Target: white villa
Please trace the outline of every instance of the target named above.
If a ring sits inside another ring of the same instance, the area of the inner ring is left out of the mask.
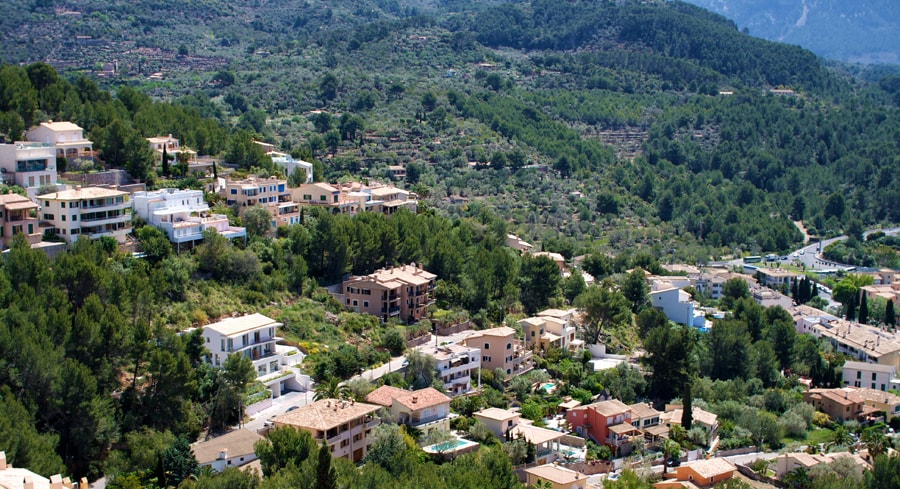
[[[171,242],[179,246],[183,243],[199,241],[203,239],[202,232],[209,228],[214,228],[220,234],[229,239],[246,237],[246,228],[230,226],[227,215],[213,214],[205,201],[202,190],[178,189],[168,188],[155,191],[142,191],[133,193],[134,213],[144,219],[150,224],[164,231]]]
[[[56,150],[52,144],[36,142],[28,142],[18,141],[11,144],[0,144],[0,182],[8,184],[14,184],[25,188],[29,196],[33,198],[40,186],[57,185]]]
[[[44,122],[28,131],[26,137],[28,141],[47,144],[55,147],[55,156],[69,159],[82,158],[93,159],[92,141],[85,139],[82,127],[70,122],[56,122],[52,121]]]
[[[266,385],[273,393],[273,397],[278,397],[288,390],[301,390],[305,388],[298,379],[292,368],[283,369],[301,363],[304,356],[297,348],[276,344],[282,338],[276,337],[276,330],[283,324],[258,313],[239,317],[233,317],[203,327],[204,346],[209,350],[208,362],[217,367],[221,367],[230,354],[240,354],[250,359],[257,374],[257,380]]]

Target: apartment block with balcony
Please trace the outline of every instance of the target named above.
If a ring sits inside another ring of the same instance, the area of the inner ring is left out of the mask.
[[[52,144],[36,142],[23,142],[19,141],[11,144],[0,144],[0,175],[3,183],[19,185],[24,188],[30,197],[34,197],[41,186],[57,185],[56,150]]]
[[[362,462],[372,445],[371,430],[380,424],[380,419],[373,415],[382,407],[377,405],[336,399],[323,399],[278,416],[271,420],[276,427],[288,426],[309,432],[317,444],[326,444],[330,449],[333,457],[345,458],[355,463]]]
[[[132,203],[128,193],[111,189],[95,187],[76,187],[74,189],[37,196],[43,206],[40,218],[52,228],[53,232],[71,244],[80,237],[95,239],[104,236],[114,237],[119,243],[125,243],[126,235],[131,231]]]
[[[831,344],[835,352],[849,355],[864,363],[874,363],[891,366],[900,372],[900,333],[888,332],[874,326],[865,325],[842,319],[806,305],[800,305],[792,308],[796,331],[800,334],[811,334],[818,338],[826,338]]]
[[[423,270],[421,265],[412,264],[386,269],[382,269],[366,276],[353,276],[343,282],[338,292],[334,294],[337,300],[345,306],[358,312],[376,316],[386,321],[392,317],[397,317],[409,323],[416,322],[425,316],[428,306],[432,304],[436,275]]]
[[[137,192],[133,194],[134,213],[149,223],[165,232],[170,241],[178,245],[203,239],[202,232],[211,227],[228,239],[246,237],[246,228],[231,226],[226,215],[212,213],[204,198],[203,191],[199,190],[166,188],[156,191]]]
[[[415,428],[425,437],[433,430],[450,431],[450,406],[451,398],[431,387],[412,391],[385,385],[375,390],[365,397],[366,402],[383,406],[390,412],[390,417],[399,423]]]
[[[38,207],[32,200],[17,194],[0,195],[0,250],[9,248],[14,234],[23,233],[28,243],[33,244],[40,242],[42,233],[36,215]]]
[[[504,326],[475,332],[464,339],[464,344],[471,347],[481,348],[483,367],[492,370],[501,369],[508,377],[520,375],[529,371],[533,368],[533,352],[526,347],[524,342],[515,338],[516,331],[512,328]]]
[[[583,346],[583,342],[576,339],[576,328],[574,320],[574,310],[566,311],[553,309],[540,312],[536,317],[525,318],[519,321],[525,335],[525,341],[526,347],[534,351],[545,351],[551,347],[563,350],[576,350]]]
[[[354,215],[361,212],[377,212],[389,215],[401,208],[405,208],[412,212],[417,212],[417,194],[388,185],[374,183],[367,185],[357,182],[351,182],[339,185],[331,185],[324,183],[318,183],[304,184],[292,189],[293,201],[307,205],[326,206],[333,213]]]
[[[241,213],[247,208],[259,205],[282,203],[291,201],[291,192],[288,188],[286,180],[275,177],[264,179],[253,176],[240,180],[228,180],[221,192],[228,206],[237,206]]]
[[[616,455],[627,454],[631,450],[632,437],[639,434],[640,430],[632,425],[632,408],[618,400],[612,399],[570,409],[566,414],[566,420],[579,436],[591,439],[596,442],[605,444],[616,451]]]
[[[28,141],[37,142],[52,145],[55,149],[55,157],[65,158],[71,160],[76,158],[93,159],[92,141],[85,139],[82,127],[70,122],[55,122],[51,120],[28,130],[26,137]]]
[[[444,384],[444,391],[453,396],[464,394],[470,392],[474,382],[475,386],[480,388],[481,349],[455,344],[448,344],[439,346],[423,345],[419,351],[432,357],[437,371]]]

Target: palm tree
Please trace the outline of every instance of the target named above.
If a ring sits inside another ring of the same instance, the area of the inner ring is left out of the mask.
[[[868,450],[870,455],[873,459],[877,456],[886,452],[888,446],[888,442],[883,432],[877,428],[871,428],[863,432],[861,440],[864,443]]]
[[[668,461],[670,458],[680,458],[681,448],[679,444],[673,440],[669,439],[662,439],[661,445],[664,455],[664,475],[667,471],[668,465]]]
[[[832,441],[832,446],[850,446],[854,441],[850,433],[846,428],[842,426],[838,426],[835,430],[833,434]]]
[[[315,392],[313,400],[316,401],[327,399],[346,399],[350,397],[350,391],[349,387],[341,382],[339,378],[333,377],[323,382],[317,384],[315,388]]]
[[[807,470],[803,467],[798,467],[798,468],[784,475],[782,480],[784,484],[793,489],[806,489],[810,487],[812,482]]]

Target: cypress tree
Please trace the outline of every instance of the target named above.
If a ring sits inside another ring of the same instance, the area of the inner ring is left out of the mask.
[[[802,290],[801,286],[803,283],[803,279],[801,279],[798,284],[798,280],[791,280],[791,297],[798,303],[803,303],[802,296],[800,291]]]
[[[895,326],[896,318],[895,312],[894,305],[893,301],[888,301],[886,305],[884,317],[884,323],[891,326]]]
[[[318,457],[316,471],[316,480],[315,489],[336,489],[336,472],[332,465],[332,459],[330,450],[327,444],[323,443],[318,452]]]
[[[845,317],[849,321],[855,320],[856,314],[857,301],[856,297],[852,297],[846,306]]]
[[[162,172],[163,176],[168,177],[169,175],[169,161],[167,151],[164,145],[162,156]]]
[[[866,324],[868,320],[868,312],[867,297],[864,291],[860,293],[862,293],[858,315],[858,322],[862,324]]]
[[[692,413],[692,396],[690,379],[684,383],[683,394],[683,410],[681,422],[683,428],[687,431],[691,429],[693,420]]]
[[[162,452],[157,452],[157,462],[156,473],[157,485],[160,487],[167,487],[167,479],[164,462],[162,456]]]

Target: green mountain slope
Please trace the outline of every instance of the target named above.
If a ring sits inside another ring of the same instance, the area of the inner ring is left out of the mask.
[[[226,154],[237,128],[276,143],[283,150],[323,160],[326,178],[383,178],[387,165],[414,164],[421,170],[406,184],[425,197],[428,205],[451,215],[473,215],[485,207],[501,215],[524,237],[576,252],[595,246],[622,249],[649,247],[658,255],[674,248],[692,259],[703,260],[739,249],[785,250],[802,237],[790,220],[803,218],[819,234],[840,233],[852,216],[867,224],[898,221],[898,84],[891,77],[874,86],[858,85],[829,71],[808,51],[747,36],[726,18],[684,3],[578,1],[396,3],[351,1],[331,2],[109,2],[95,1],[30,7],[29,22],[7,32],[0,48],[8,61],[43,59],[70,74],[85,73],[107,86],[133,85],[146,93],[215,120],[204,138],[191,128],[183,129],[185,140]],[[68,116],[98,136],[114,117],[43,102],[33,119]],[[171,132],[176,125],[143,116],[133,126],[145,136]],[[782,86],[796,95],[775,97],[767,90]],[[842,206],[819,205],[830,197],[844,201]],[[16,111],[11,98],[0,110]]]

